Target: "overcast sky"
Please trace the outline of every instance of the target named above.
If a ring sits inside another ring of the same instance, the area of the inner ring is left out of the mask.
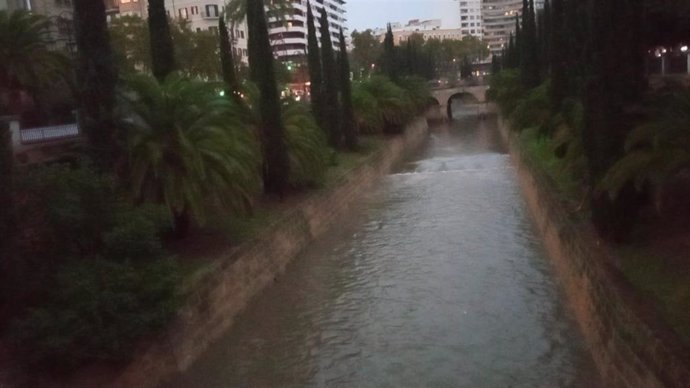
[[[362,30],[370,28],[384,27],[389,22],[406,22],[412,19],[442,19],[445,27],[458,27],[459,11],[457,0],[346,0],[347,19],[350,30]]]

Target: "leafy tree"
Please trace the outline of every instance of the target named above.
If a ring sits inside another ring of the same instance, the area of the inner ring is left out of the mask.
[[[264,189],[266,193],[283,195],[287,187],[290,173],[289,157],[286,145],[285,130],[282,120],[281,107],[275,76],[273,54],[269,39],[263,0],[247,0],[247,21],[249,28],[249,37],[248,48],[250,68],[250,77],[257,85],[260,92],[260,98],[258,104],[261,115],[261,140],[263,155],[263,173]]]
[[[192,217],[199,222],[204,222],[206,207],[210,204],[217,204],[230,211],[239,211],[247,209],[251,197],[257,188],[258,154],[251,134],[246,131],[237,107],[231,100],[219,97],[213,84],[188,80],[172,75],[160,84],[145,74],[131,78],[128,84],[130,92],[125,95],[123,103],[130,118],[123,123],[128,130],[129,166],[129,184],[133,196],[140,200],[165,204],[174,218],[176,234],[182,238],[186,233]]]
[[[327,8],[323,8],[321,14],[320,23],[321,55],[324,79],[323,82],[322,97],[324,102],[323,109],[324,118],[328,118],[327,123],[326,121],[329,143],[333,148],[339,148],[342,141],[342,136],[340,112],[338,97],[338,69],[336,65],[328,18]]]
[[[357,135],[356,122],[354,116],[354,109],[352,103],[352,88],[350,76],[350,69],[346,43],[342,28],[340,31],[340,40],[339,44],[340,48],[340,85],[342,108],[342,126],[345,140],[345,144],[348,149],[353,150],[357,149]]]
[[[120,144],[117,138],[114,119],[115,89],[118,77],[117,72],[113,64],[113,54],[110,44],[104,3],[87,0],[74,0],[74,12],[76,40],[78,51],[77,75],[80,112],[80,126],[87,135],[92,151],[92,156],[99,168],[104,169],[112,168],[121,151],[118,148]]]
[[[317,37],[316,33],[315,22],[312,9],[310,2],[308,2],[307,18],[308,32],[308,63],[310,80],[311,98],[311,104],[313,113],[319,126],[325,130],[327,129],[327,124],[324,115],[323,82],[321,56]]]
[[[48,50],[51,43],[50,29],[51,25],[50,20],[42,16],[24,11],[0,11],[0,66],[0,112],[19,114],[21,109],[19,96],[21,90],[26,90],[32,93],[52,83],[65,75],[68,65],[66,57],[59,53]]]
[[[109,24],[110,37],[118,69],[125,74],[131,74],[139,71],[150,72],[151,54],[150,55],[151,46],[149,40],[148,26],[146,21],[139,16],[131,15],[123,15],[112,19]]]
[[[152,71],[155,77],[162,83],[171,72],[177,69],[174,47],[165,7],[165,0],[149,0],[148,7],[148,11],[149,17],[148,21],[150,38],[151,50]]]
[[[355,74],[359,77],[366,77],[371,74],[377,62],[381,56],[382,50],[382,46],[377,37],[374,35],[372,30],[367,30],[360,32],[355,30],[352,34],[352,42],[353,46],[352,55]]]

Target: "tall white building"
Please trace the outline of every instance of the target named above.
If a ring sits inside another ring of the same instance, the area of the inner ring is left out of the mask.
[[[291,6],[286,15],[279,17],[269,15],[268,21],[269,35],[275,55],[278,59],[286,60],[307,54],[307,27],[306,23],[307,7],[307,0],[292,0]],[[226,0],[166,0],[165,5],[169,16],[174,19],[187,21],[193,31],[212,31],[217,32],[219,18],[223,13]],[[334,47],[338,50],[339,31],[341,27],[347,34],[344,4],[346,0],[313,0],[311,4],[315,16],[317,29],[320,25],[319,20],[322,8],[327,10]],[[231,26],[236,56],[246,63],[247,59],[247,41],[248,35],[246,23],[243,22],[235,26]],[[110,0],[118,3],[116,11],[120,14],[134,14],[143,17],[147,17],[147,0]]]
[[[269,17],[269,36],[276,57],[281,60],[289,60],[293,58],[306,55],[307,51],[307,0],[293,0],[291,8],[285,18]],[[320,16],[324,8],[327,13],[331,37],[335,49],[338,50],[339,32],[341,28],[348,37],[345,17],[344,0],[312,0],[311,4],[317,30],[317,34],[320,38]]]
[[[460,30],[463,37],[468,36],[472,36],[481,39],[483,38],[482,7],[482,0],[459,0],[460,24]]]
[[[522,7],[522,0],[482,0],[483,37],[492,53],[499,53],[508,43],[510,34],[515,34],[515,17],[521,15]]]
[[[483,27],[483,37],[493,54],[499,54],[508,44],[510,34],[515,34],[516,16],[521,18],[522,10],[522,0],[481,0],[481,7]],[[535,0],[535,10],[543,9],[544,4],[544,0]]]

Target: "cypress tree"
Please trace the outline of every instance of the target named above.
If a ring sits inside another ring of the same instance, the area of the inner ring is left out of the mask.
[[[312,111],[319,126],[325,131],[327,127],[323,115],[323,105],[324,103],[322,95],[323,81],[320,51],[316,32],[314,15],[309,1],[307,5],[308,49],[308,62],[310,78],[311,100]]]
[[[283,196],[288,185],[289,173],[289,159],[286,144],[284,125],[282,121],[281,104],[275,76],[273,54],[269,38],[265,12],[263,0],[247,0],[247,19],[249,36],[248,45],[248,57],[250,66],[250,78],[258,87],[260,93],[259,108],[261,119],[261,140],[263,159],[263,171],[264,191],[268,194],[277,194]]]
[[[515,21],[515,25],[516,23],[515,29],[514,44],[513,68],[518,69],[520,65],[521,61],[522,51],[522,33],[520,17],[516,14]]]
[[[320,23],[321,45],[321,55],[324,79],[323,86],[323,93],[322,97],[324,102],[323,110],[324,118],[328,119],[327,126],[330,146],[337,148],[340,146],[342,138],[340,119],[339,114],[340,110],[338,100],[338,70],[335,62],[333,46],[329,26],[328,16],[325,6],[321,13]]]
[[[226,97],[231,98],[235,101],[243,105],[240,95],[240,88],[235,69],[233,48],[230,36],[225,22],[224,17],[219,17],[219,49],[220,53],[222,77],[225,84],[225,89]]]
[[[161,82],[172,72],[176,70],[175,54],[166,11],[165,8],[165,0],[149,0],[148,7],[149,18],[148,21],[150,38],[152,69],[153,75]]]
[[[115,96],[115,90],[118,77],[114,62],[107,25],[105,5],[102,1],[84,0],[74,0],[74,20],[77,48],[77,71],[80,126],[88,138],[94,161],[99,168],[103,170],[112,169],[119,154],[114,118]]]
[[[501,66],[499,61],[499,57],[497,55],[493,55],[492,57],[492,61],[491,68],[492,75],[498,74],[500,72]]]
[[[520,43],[521,54],[520,59],[520,68],[523,87],[527,89],[531,89],[539,85],[540,81],[539,60],[537,39],[536,30],[536,24],[534,12],[533,0],[523,0],[523,4],[522,27]]]
[[[387,26],[387,33],[386,33],[383,45],[384,50],[382,55],[381,64],[381,68],[382,72],[386,75],[392,80],[397,80],[398,76],[397,68],[396,63],[396,53],[395,48],[394,37],[390,23]]]
[[[554,113],[559,111],[565,98],[569,92],[568,78],[567,49],[567,43],[564,29],[558,27],[564,25],[565,14],[564,13],[563,0],[553,0],[551,12],[551,21],[553,28],[549,28],[549,59],[551,74],[550,101],[551,105],[551,109]]]
[[[347,47],[344,34],[341,27],[340,32],[340,81],[342,116],[342,126],[345,140],[345,144],[348,149],[353,151],[357,149],[357,131],[352,100],[352,89],[350,77],[350,70],[349,59],[347,53]]]

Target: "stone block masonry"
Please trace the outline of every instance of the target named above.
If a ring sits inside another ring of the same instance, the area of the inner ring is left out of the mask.
[[[380,151],[370,156],[367,162],[351,171],[332,188],[315,192],[270,226],[255,239],[244,244],[220,261],[216,262],[204,278],[200,280],[176,318],[164,332],[141,348],[127,367],[109,384],[100,387],[121,388],[155,388],[162,382],[179,372],[185,370],[216,340],[232,326],[235,318],[262,290],[273,283],[275,278],[284,272],[287,266],[311,242],[322,235],[344,215],[355,201],[408,155],[416,151],[428,138],[428,126],[425,118],[419,118],[408,125],[404,134],[388,139]]]
[[[516,134],[510,132],[507,123],[502,121],[500,127],[502,137],[509,149],[514,164],[517,168],[522,191],[558,278],[563,286],[570,305],[599,371],[607,388],[629,387],[634,388],[690,387],[690,350],[667,324],[661,320],[652,302],[640,296],[614,264],[614,258],[606,243],[600,241],[589,223],[574,223],[568,212],[553,192],[554,183],[534,165],[529,157],[521,152]]]

